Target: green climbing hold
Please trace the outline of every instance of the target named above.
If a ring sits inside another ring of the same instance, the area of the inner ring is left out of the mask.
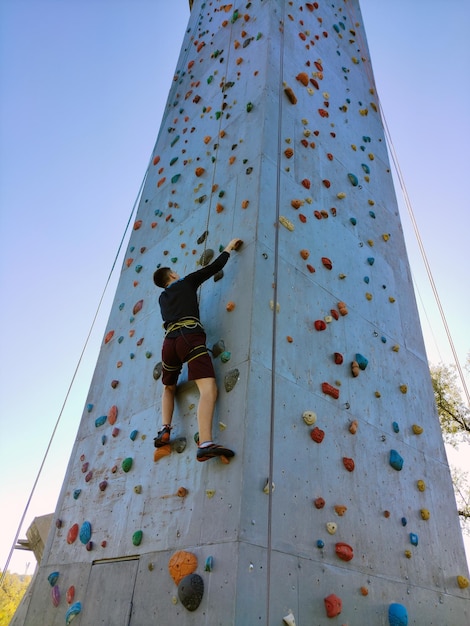
[[[171,145],[172,148],[176,143],[177,143],[180,138],[180,137],[178,134],[173,140],[170,145]]]
[[[250,102],[248,102],[246,106],[246,110],[247,112],[251,112],[253,109],[253,104]]]
[[[132,542],[134,546],[139,546],[141,543],[143,536],[143,531],[141,530],[135,531],[132,537]]]
[[[232,25],[239,17],[239,11],[237,10],[235,10],[232,16],[231,21]]]
[[[131,468],[133,463],[133,459],[130,457],[126,457],[122,462],[122,468],[125,473],[129,472]]]
[[[178,157],[173,157],[170,161],[170,166],[174,165],[174,162],[175,164],[178,160]]]

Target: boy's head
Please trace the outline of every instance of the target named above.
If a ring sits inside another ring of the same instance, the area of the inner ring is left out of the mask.
[[[179,275],[170,268],[168,267],[163,267],[156,270],[153,275],[153,279],[156,286],[163,288],[167,287],[170,283],[174,281],[179,279]]]

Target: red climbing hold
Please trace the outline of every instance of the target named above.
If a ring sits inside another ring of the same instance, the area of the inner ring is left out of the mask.
[[[322,391],[327,395],[329,395],[335,399],[339,399],[339,390],[328,383],[323,381],[322,386]]]

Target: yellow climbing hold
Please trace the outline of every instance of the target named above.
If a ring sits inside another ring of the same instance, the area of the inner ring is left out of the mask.
[[[426,484],[425,484],[424,480],[421,479],[417,481],[417,487],[419,491],[424,492],[426,488]]]
[[[468,587],[470,583],[468,579],[464,576],[461,575],[457,576],[457,583],[459,587],[459,588],[464,589]]]
[[[399,388],[402,394],[406,394],[408,390],[408,388],[406,384],[401,384]]]
[[[206,496],[210,499],[215,495],[216,491],[213,489],[209,489],[207,490],[206,491]]]
[[[337,195],[337,198],[340,199],[344,199],[346,196],[347,195],[343,192],[339,192]]]
[[[420,511],[421,517],[424,521],[429,520],[430,516],[430,511],[427,509],[421,509]]]
[[[292,222],[287,218],[283,216],[281,216],[279,217],[279,221],[287,230],[292,231],[294,231],[294,226]]]
[[[412,429],[413,433],[417,435],[418,435],[422,434],[424,430],[423,427],[420,426],[416,424],[413,424]]]

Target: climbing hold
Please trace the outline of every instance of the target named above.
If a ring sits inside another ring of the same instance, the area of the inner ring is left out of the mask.
[[[294,152],[295,151],[291,148],[287,148],[284,152],[284,156],[285,155],[287,159],[289,159],[293,156]]]
[[[239,379],[240,373],[238,369],[234,369],[229,372],[228,372],[224,378],[224,385],[226,392],[230,392],[234,388],[237,383]]]
[[[206,558],[204,570],[208,572],[210,572],[213,570],[213,566],[214,560],[212,556],[209,556]]]
[[[359,363],[358,365],[357,361],[352,361],[351,364],[351,372],[353,377],[355,377],[359,376],[360,370]]]
[[[399,471],[401,470],[403,466],[404,460],[401,456],[396,450],[392,449],[390,452],[390,456],[389,460],[390,464],[395,470]]]
[[[284,90],[285,93],[290,102],[294,105],[297,103],[297,99],[294,92],[291,87],[286,87]]]
[[[399,425],[395,420],[392,424],[393,431],[396,433],[399,433]]]
[[[247,112],[251,112],[253,110],[253,106],[255,106],[250,102],[248,102],[246,106],[246,110]]]
[[[50,574],[49,574],[47,579],[52,588],[53,587],[55,586],[59,577],[59,572],[57,571],[55,571]]]
[[[109,423],[112,425],[114,425],[117,419],[118,411],[117,405],[113,405],[108,412],[107,418]]]
[[[68,604],[71,604],[73,601],[75,594],[75,588],[72,584],[67,590],[66,595],[66,600]]]
[[[355,217],[351,217],[350,220],[350,222],[352,225],[356,225],[357,223],[357,219]]]
[[[160,362],[156,364],[153,370],[153,377],[156,381],[157,380],[160,378],[162,371],[162,362]]]
[[[414,533],[410,533],[409,535],[410,541],[411,544],[415,546],[419,545],[418,544],[418,535]]]
[[[322,320],[317,320],[314,322],[314,326],[317,331],[322,331],[326,329],[326,323]]]
[[[307,425],[313,425],[316,421],[317,417],[315,413],[312,411],[308,411],[307,409],[302,415],[302,417],[304,421]]]
[[[229,312],[233,311],[234,310],[236,305],[235,304],[233,301],[229,301],[226,306],[226,310]]]
[[[125,473],[129,472],[131,468],[133,463],[133,459],[130,457],[126,457],[122,462],[122,468]]]
[[[429,520],[430,518],[430,511],[427,509],[421,509],[420,511],[421,517],[424,521]]]
[[[156,462],[162,458],[171,454],[171,446],[170,444],[166,444],[164,445],[159,447],[155,449],[154,454],[154,462]]]
[[[65,618],[66,626],[68,626],[72,621],[81,611],[82,606],[80,602],[76,602],[70,607],[66,613]]]
[[[195,170],[195,175],[198,177],[202,176],[205,172],[205,169],[202,167],[197,167]]]
[[[202,253],[200,258],[198,262],[200,265],[204,266],[208,265],[214,256],[214,250],[209,248]]]
[[[230,360],[231,356],[231,352],[227,351],[221,352],[220,359],[222,363],[226,363]]]
[[[417,487],[419,491],[424,492],[426,488],[425,482],[422,480],[418,480],[417,483]]]
[[[420,426],[416,424],[413,424],[412,429],[412,430],[415,435],[419,435],[423,433],[424,429]]]
[[[336,533],[337,529],[337,524],[334,522],[327,522],[326,525],[327,532],[332,535],[333,535]]]
[[[405,527],[406,527],[407,523],[407,519],[406,517],[402,517],[401,520],[402,526]]]
[[[81,489],[78,489],[74,490],[73,495],[73,497],[76,501],[77,500],[81,493]]]
[[[335,399],[339,399],[339,390],[328,383],[323,381],[322,386],[322,392],[327,395],[329,395]]]
[[[136,441],[135,440],[137,436],[138,432],[137,430],[133,430],[130,434],[130,438],[132,441]]]
[[[170,575],[176,584],[178,585],[182,579],[191,574],[197,569],[198,564],[198,560],[195,554],[183,550],[175,553],[170,559],[168,563],[168,568]]]
[[[335,551],[338,557],[344,561],[348,561],[352,560],[354,555],[353,552],[353,548],[347,544],[343,543],[339,542],[341,543],[337,543],[335,547]]]
[[[323,185],[327,188],[329,188],[331,186],[331,182],[327,179],[323,179]]]
[[[303,260],[307,260],[309,257],[309,251],[305,249],[301,249],[303,250],[300,250],[300,255]]]
[[[352,434],[356,434],[358,426],[358,422],[357,420],[353,420],[350,424],[349,428],[349,432]]]
[[[349,180],[353,186],[357,186],[358,184],[358,177],[351,173],[348,173],[348,176]]]
[[[133,314],[136,315],[142,308],[144,300],[140,300],[134,305],[133,310]]]
[[[330,259],[326,257],[322,257],[321,261],[324,266],[325,267],[329,270],[333,269],[332,268],[332,263]]]
[[[342,316],[346,316],[348,314],[348,310],[345,303],[343,302],[338,302],[338,308],[339,312]]]
[[[314,506],[318,509],[322,509],[325,505],[325,500],[321,497],[319,497],[314,500]]]
[[[305,204],[304,203],[302,200],[298,199],[293,199],[291,202],[291,206],[296,210]]]
[[[352,472],[353,472],[355,468],[355,464],[353,458],[343,457],[343,464],[347,471]]]
[[[337,352],[335,352],[334,355],[334,360],[335,364],[339,365],[343,363],[343,356],[341,353]]]
[[[143,532],[142,530],[139,530],[135,531],[132,537],[132,542],[134,546],[139,546],[141,543],[143,536]]]
[[[138,494],[142,493],[142,485],[135,485],[134,488],[134,493]]]
[[[337,616],[341,613],[342,609],[342,602],[340,598],[334,594],[331,594],[324,599],[325,606],[327,617],[332,618]]]
[[[77,523],[75,523],[69,530],[67,536],[67,543],[70,544],[74,543],[78,535],[79,531],[79,527]]]
[[[389,622],[389,626],[408,626],[408,616],[407,612],[406,607],[400,604],[396,603],[392,603],[389,607],[388,616]]]
[[[316,442],[317,443],[321,443],[323,440],[325,435],[324,431],[317,427],[315,427],[310,433],[312,440]]]
[[[371,257],[370,256],[367,260],[368,264],[372,266],[374,264],[375,260],[375,258]]]
[[[344,505],[335,505],[334,508],[337,515],[342,517],[345,513],[347,511],[347,507]]]
[[[292,222],[287,218],[283,216],[279,216],[279,221],[287,230],[292,231],[294,230],[294,226]]]
[[[406,384],[401,384],[399,388],[402,394],[406,394],[408,390],[408,388]]]
[[[307,86],[308,86],[309,82],[309,78],[308,74],[304,72],[300,72],[296,77],[296,81],[297,79],[302,85]]]
[[[109,342],[112,338],[114,335],[114,330],[110,330],[106,335],[104,341],[105,344],[109,343]]]
[[[356,360],[358,364],[360,369],[364,371],[367,367],[368,364],[368,360],[362,355],[358,353],[356,353]]]
[[[459,588],[464,589],[468,587],[470,583],[470,582],[466,577],[462,575],[458,575],[457,578],[457,583],[459,587]]]
[[[288,626],[296,626],[296,624],[294,616],[291,610],[287,615],[283,617],[283,622]]]
[[[99,488],[102,493],[106,489],[108,484],[106,480],[104,480],[99,483]]]
[[[204,591],[204,583],[202,578],[197,574],[190,574],[181,580],[178,586],[178,597],[185,608],[189,611],[193,611],[197,609],[202,599]]]

